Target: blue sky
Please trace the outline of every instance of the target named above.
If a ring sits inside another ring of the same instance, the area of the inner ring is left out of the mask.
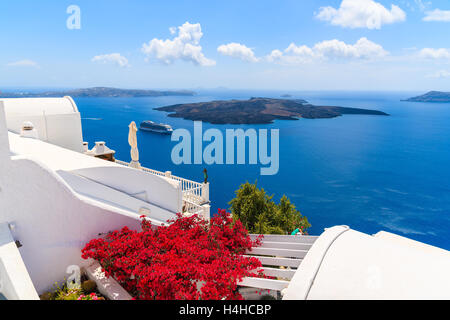
[[[209,88],[222,87],[248,89],[313,90],[450,90],[450,3],[446,0],[390,0],[347,0],[211,1],[150,1],[138,0],[120,1],[48,0],[34,1],[17,0],[0,2],[0,33],[2,41],[0,53],[0,87],[73,87],[106,86],[145,88]],[[78,6],[81,13],[81,29],[67,29],[67,20],[71,15],[66,12],[70,5]]]

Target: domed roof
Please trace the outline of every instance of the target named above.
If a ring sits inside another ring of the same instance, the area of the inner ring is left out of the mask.
[[[78,113],[78,110],[74,102],[71,97],[67,97],[60,98],[10,98],[0,99],[4,104],[5,112],[7,116],[36,115],[41,115],[45,113],[45,115],[54,115],[69,114]]]

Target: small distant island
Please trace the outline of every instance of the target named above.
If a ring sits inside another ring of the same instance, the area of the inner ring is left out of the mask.
[[[184,104],[180,104],[156,108],[155,110],[170,112],[169,117],[174,117],[197,121],[202,121],[214,124],[264,124],[273,123],[275,119],[288,120],[297,120],[300,118],[315,119],[322,118],[332,118],[348,114],[380,115],[387,116],[388,114],[381,111],[364,109],[329,106],[316,106],[309,104],[303,100],[274,99],[270,98],[252,98],[248,100],[239,100],[217,101]]]
[[[450,103],[450,92],[431,91],[425,94],[407,99],[403,100],[400,101],[417,102],[435,102],[446,103]]]
[[[0,98],[15,98],[38,97],[61,97],[65,96],[78,97],[148,97],[171,96],[192,96],[196,93],[187,90],[173,91],[142,90],[136,89],[122,89],[106,87],[94,87],[90,88],[56,91],[34,92],[0,92]]]

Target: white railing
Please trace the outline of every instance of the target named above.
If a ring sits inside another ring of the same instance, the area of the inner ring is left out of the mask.
[[[190,216],[196,214],[201,218],[206,219],[204,220],[209,220],[210,218],[208,209],[202,206],[184,199],[183,202],[183,214],[186,216]]]
[[[183,198],[183,209],[184,213],[190,214],[194,214],[196,213],[202,216],[205,215],[206,219],[206,212],[204,215],[205,209],[201,206],[209,203],[209,183],[201,183],[197,182],[173,175],[170,171],[163,172],[143,167],[139,167],[143,171],[155,175],[172,179],[179,182],[182,190]],[[116,159],[115,162],[120,165],[129,166],[129,163]],[[209,220],[209,216],[207,217]]]

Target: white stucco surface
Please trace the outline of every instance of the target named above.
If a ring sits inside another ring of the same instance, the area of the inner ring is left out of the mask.
[[[26,98],[0,99],[3,103],[6,116],[7,126],[9,130],[16,133],[20,133],[22,125],[26,121],[31,122],[34,126],[41,140],[72,150],[79,152],[83,152],[83,142],[81,121],[80,114],[72,98],[68,97],[62,98]]]
[[[285,292],[284,299],[450,299],[450,252],[426,245],[417,245],[415,241],[396,236],[372,236],[343,227],[338,226],[326,230],[318,239],[310,249]]]
[[[119,166],[118,164],[82,154],[56,145],[39,140],[27,138],[24,138],[17,134],[10,131],[8,134],[10,149],[12,155],[24,155],[37,157],[38,159],[52,170],[56,171],[60,170],[69,171],[83,168],[109,166]]]
[[[64,97],[62,98],[0,98],[4,105],[6,117],[12,116],[25,115],[42,115],[43,112],[48,115],[53,115],[70,114],[77,113],[78,109],[73,101],[70,97]]]
[[[0,223],[11,223],[15,225],[12,235],[15,240],[19,240],[23,245],[19,250],[36,290],[40,294],[51,288],[56,281],[61,282],[64,278],[70,276],[66,272],[67,267],[71,265],[85,266],[87,262],[81,258],[81,250],[90,239],[98,238],[101,234],[127,226],[132,229],[138,229],[140,225],[139,212],[135,211],[141,204],[148,207],[149,203],[87,177],[78,176],[73,170],[91,168],[105,168],[122,169],[129,172],[140,172],[130,168],[119,168],[116,164],[94,158],[37,140],[20,137],[13,133],[8,133],[2,106],[0,105]],[[149,207],[151,214],[171,212],[155,205]],[[162,185],[178,190],[178,188],[163,178],[158,178]],[[138,175],[133,175],[133,182],[139,185],[148,181],[144,178],[140,179]],[[120,179],[126,180],[126,176],[121,175]],[[157,194],[161,190],[157,189],[152,194]]]
[[[80,199],[97,206],[104,208],[109,208],[118,212],[124,213],[136,216],[141,209],[145,209],[150,212],[149,217],[156,225],[160,225],[164,223],[168,220],[174,218],[174,213],[161,208],[151,203],[143,201],[139,199],[109,187],[77,175],[67,172],[59,172],[58,174],[62,177],[79,196]]]
[[[102,270],[102,268],[98,262],[94,261],[91,265],[85,268],[86,273],[89,279],[95,281],[97,285],[97,287],[101,294],[108,298],[110,300],[132,300],[132,296],[112,277],[106,277],[105,273]]]
[[[8,135],[11,154],[16,155],[29,156],[34,158],[61,176],[67,177],[66,181],[76,189],[79,193],[87,194],[80,189],[78,182],[82,179],[71,178],[66,172],[86,178],[96,183],[91,185],[91,190],[97,190],[96,197],[102,199],[101,193],[103,192],[106,198],[110,197],[108,194],[98,189],[103,185],[151,204],[155,207],[174,213],[180,212],[182,208],[182,192],[180,183],[174,180],[159,176],[149,174],[140,170],[126,167],[107,161],[70,150],[35,139],[25,138],[9,131]],[[89,186],[89,181],[84,180],[84,186]]]
[[[446,254],[450,253],[446,250],[433,246],[417,241],[404,237],[391,233],[384,231],[380,231],[374,235],[373,236],[377,238],[382,239],[389,241],[391,241],[398,244],[402,244],[411,247],[413,247],[424,252],[425,253],[434,252],[438,254]]]
[[[27,271],[12,235],[11,236],[9,225],[6,223],[0,223],[0,292],[9,300],[38,300],[39,298],[37,293]]]

